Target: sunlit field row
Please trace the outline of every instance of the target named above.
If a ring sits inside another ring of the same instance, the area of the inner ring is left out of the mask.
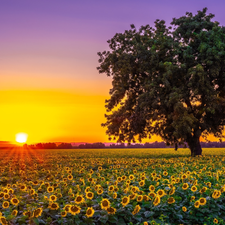
[[[100,149],[40,150],[0,150],[0,224],[71,224],[115,224],[119,225],[132,224],[139,224],[143,225],[154,224],[225,224],[225,149],[203,149],[203,157],[192,158],[188,149],[168,149]]]

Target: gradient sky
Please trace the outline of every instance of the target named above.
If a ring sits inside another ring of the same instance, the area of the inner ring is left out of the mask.
[[[206,0],[202,1],[194,0],[185,1],[181,0],[160,0],[156,1],[148,0],[115,0],[111,1],[103,0],[88,1],[68,0],[1,0],[0,5],[0,125],[0,141],[15,141],[15,133],[24,132],[28,134],[28,143],[55,141],[74,142],[108,142],[105,130],[99,125],[105,121],[104,115],[105,111],[104,105],[105,99],[109,97],[108,93],[111,86],[111,79],[103,74],[99,74],[96,68],[98,64],[97,52],[108,50],[107,40],[111,39],[116,33],[123,32],[133,24],[138,28],[142,25],[149,24],[153,27],[155,19],[163,19],[169,25],[173,18],[183,16],[187,11],[195,14],[206,6],[209,13],[215,14],[215,20],[225,27],[225,20],[224,11],[225,1],[213,0]],[[151,141],[160,140],[160,138],[154,137]]]

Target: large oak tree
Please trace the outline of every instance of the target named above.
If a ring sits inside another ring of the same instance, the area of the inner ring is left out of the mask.
[[[167,27],[164,20],[156,20],[154,29],[148,25],[143,26],[137,31],[134,25],[123,33],[117,33],[109,42],[110,51],[99,52],[99,65],[98,69],[100,73],[105,73],[112,78],[112,89],[110,89],[110,99],[106,100],[106,122],[102,125],[107,128],[107,134],[116,138],[118,142],[134,142],[136,138],[140,141],[144,138],[150,138],[152,134],[159,135],[168,145],[175,145],[187,143],[191,151],[191,156],[201,155],[202,151],[200,143],[200,137],[207,139],[208,134],[212,134],[216,137],[221,138],[225,122],[225,27],[220,26],[218,22],[212,22],[213,14],[206,14],[208,8],[204,8],[195,15],[188,13],[184,16],[177,19],[175,18],[171,21],[171,26]]]

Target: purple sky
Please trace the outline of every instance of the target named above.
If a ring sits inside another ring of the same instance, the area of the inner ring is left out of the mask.
[[[153,26],[156,19],[163,19],[169,24],[173,17],[179,17],[184,15],[188,11],[195,13],[205,7],[208,7],[208,11],[216,15],[215,20],[219,21],[222,25],[225,24],[224,10],[225,2],[216,0],[214,1],[207,0],[201,1],[191,0],[187,1],[177,0],[161,0],[157,1],[145,0],[134,1],[128,0],[116,0],[112,1],[100,0],[91,1],[61,0],[6,0],[1,1],[0,14],[0,28],[1,32],[0,39],[0,76],[4,76],[5,81],[10,76],[19,76],[26,73],[29,77],[46,76],[59,78],[63,77],[72,81],[85,80],[88,82],[93,82],[93,91],[97,90],[98,83],[110,81],[103,75],[99,75],[96,69],[98,65],[98,59],[97,52],[102,51],[108,48],[107,40],[113,37],[116,32],[123,32],[133,24],[138,28],[142,25],[149,24]],[[6,88],[5,85],[10,87],[10,82],[3,83],[0,88]],[[36,83],[33,88],[42,88],[41,84]],[[54,86],[44,84],[43,88],[54,88]],[[32,82],[29,82],[25,87],[32,86]],[[60,88],[59,84],[56,88]],[[66,88],[66,85],[61,88]]]

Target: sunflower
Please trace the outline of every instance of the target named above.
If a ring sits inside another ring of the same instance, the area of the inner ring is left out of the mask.
[[[101,208],[106,210],[108,210],[106,209],[110,207],[110,203],[108,199],[104,198],[103,200],[102,198],[101,204]]]
[[[94,194],[93,192],[86,192],[86,198],[91,200],[92,198],[93,200]]]
[[[111,184],[108,188],[108,190],[109,192],[114,191],[114,186],[112,185]]]
[[[132,213],[134,215],[138,213],[140,211],[141,207],[138,205],[136,205]]]
[[[198,192],[203,193],[207,190],[207,187],[204,187]]]
[[[0,192],[0,199],[4,197],[4,192]]]
[[[188,211],[187,210],[187,209],[184,205],[182,208],[183,213],[184,212]]]
[[[169,195],[173,195],[175,192],[176,188],[174,187],[173,186],[169,192]]]
[[[175,203],[175,199],[172,197],[171,196],[168,200],[168,204],[172,204]]]
[[[139,182],[139,186],[142,187],[145,185],[145,181],[143,180]]]
[[[33,213],[33,217],[37,217],[41,216],[43,209],[42,208],[38,208],[34,210]]]
[[[0,223],[3,225],[9,224],[8,223],[5,217],[0,217]]]
[[[4,209],[9,207],[9,202],[8,201],[4,201],[2,204],[2,206]]]
[[[138,195],[137,197],[137,201],[140,202],[143,200],[143,195]]]
[[[72,205],[70,208],[70,211],[69,212],[73,215],[79,214],[81,209],[80,207],[76,205]]]
[[[199,200],[198,202],[197,200],[194,204],[195,209],[196,208],[199,208],[200,204]]]
[[[47,192],[50,193],[54,191],[54,187],[53,186],[49,186],[47,189]]]
[[[186,179],[187,177],[186,173],[185,175],[184,173],[181,177],[182,179]]]
[[[163,173],[164,176],[167,176],[168,174],[167,170],[166,172],[165,170]]]
[[[134,200],[136,198],[137,194],[136,193],[132,193],[130,196],[129,194],[130,200]]]
[[[156,194],[154,192],[151,192],[147,195],[150,196],[148,197],[155,198]]]
[[[130,197],[128,196],[124,196],[122,199],[121,203],[123,206],[124,208],[128,203],[129,205],[130,199]]]
[[[146,195],[143,195],[143,199],[144,201],[148,201],[149,199],[150,198]]]
[[[148,225],[148,222],[144,222],[143,225]]]
[[[206,198],[201,197],[199,200],[199,204],[201,205],[205,205],[207,201]]]
[[[10,195],[7,193],[4,194],[4,199],[6,200],[10,198]]]
[[[155,187],[152,185],[149,186],[149,191],[152,192],[154,192],[155,191]]]
[[[51,195],[49,198],[50,201],[57,201],[57,197],[55,195]]]
[[[134,175],[130,175],[129,178],[129,180],[134,180]]]
[[[165,194],[164,190],[160,189],[157,191],[157,194],[160,198],[164,196]]]
[[[23,211],[23,215],[28,217],[29,218],[33,217],[32,216],[31,210],[30,212],[29,210],[24,212]]]
[[[94,214],[95,210],[91,207],[89,207],[88,209],[87,207],[86,216],[88,217],[92,217]]]
[[[183,190],[187,190],[189,186],[188,183],[184,183],[182,187]]]
[[[113,194],[113,199],[116,199],[117,197],[117,193],[115,191]]]
[[[218,221],[215,217],[213,221],[215,224],[218,224]]]
[[[78,204],[80,204],[84,202],[85,200],[82,195],[77,195],[75,199],[75,203]]]
[[[73,177],[70,173],[67,177],[68,180],[72,180],[73,178]]]
[[[103,188],[102,190],[101,188],[97,190],[97,194],[99,195],[103,194]]]
[[[50,208],[52,210],[57,210],[59,207],[58,203],[53,202],[49,204],[48,208]]]
[[[109,214],[115,214],[116,212],[116,208],[112,207],[111,207],[107,208],[108,215]]]
[[[17,216],[18,212],[17,210],[13,210],[11,214],[11,215],[16,216]]]
[[[66,217],[67,215],[67,211],[62,211],[61,214],[62,217]]]
[[[161,200],[160,197],[161,196],[156,195],[156,196],[153,202],[154,206],[155,206],[159,205]]]
[[[193,185],[191,188],[192,193],[193,192],[196,192],[197,191],[197,187]]]
[[[19,204],[19,200],[16,198],[12,198],[11,201],[12,204],[16,206]]]
[[[217,190],[214,190],[213,194],[212,195],[213,198],[216,199],[220,197],[221,196],[221,192]]]
[[[27,188],[26,185],[21,185],[20,188],[21,191],[26,191]]]

